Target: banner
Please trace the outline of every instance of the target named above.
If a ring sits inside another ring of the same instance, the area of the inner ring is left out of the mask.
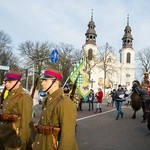
[[[82,97],[85,98],[88,96],[90,90],[89,87],[89,75],[86,73],[85,68],[86,63],[85,60],[80,60],[76,65],[73,71],[72,71],[70,75],[70,79],[72,82],[73,83],[74,83],[77,77],[78,77],[77,83],[77,87],[79,94],[81,94]],[[79,78],[78,76],[79,75]]]

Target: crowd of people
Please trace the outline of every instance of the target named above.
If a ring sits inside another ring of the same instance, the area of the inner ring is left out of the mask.
[[[78,104],[76,106],[78,111],[83,111],[82,104],[83,103],[87,103],[88,111],[95,110],[94,113],[101,113],[102,111],[102,105],[104,98],[104,93],[101,88],[98,88],[96,92],[95,93],[93,89],[90,89],[90,91],[87,97],[83,97],[78,93],[76,93],[75,100]],[[122,88],[124,87],[120,85],[119,84],[118,89],[114,89],[108,94],[111,98],[110,97],[108,102],[107,100],[107,106],[111,106],[113,107],[115,106],[117,108],[118,114],[116,118],[117,120],[119,117],[121,112],[121,116],[123,119],[123,113],[121,111],[122,102],[125,101],[125,105],[129,106],[130,102],[130,97],[131,91],[129,91],[125,88]],[[64,94],[68,96],[69,96],[70,89],[68,85],[65,85],[64,88]],[[124,97],[119,97],[122,95]],[[96,105],[93,104],[96,103]]]
[[[103,104],[104,94],[100,86],[95,93],[93,89],[90,89],[88,96],[85,99],[76,89],[72,100],[70,96],[72,92],[67,84],[62,88],[61,82],[63,78],[62,74],[59,71],[49,68],[44,71],[41,80],[42,94],[44,98],[41,114],[38,122],[33,122],[33,99],[29,93],[25,92],[22,87],[21,82],[22,74],[17,71],[10,71],[6,73],[4,81],[5,85],[5,88],[1,95],[1,99],[0,104],[1,104],[0,121],[0,149],[5,150],[44,150],[48,150],[50,149],[55,150],[59,149],[64,150],[68,149],[71,150],[77,150],[78,148],[75,137],[77,113],[77,111],[83,111],[82,105],[85,101],[88,105],[88,111],[94,111],[94,113],[102,113],[103,107],[102,102]],[[123,101],[127,106],[130,104],[129,100],[129,96],[132,92],[136,92],[140,95],[141,99],[141,104],[143,112],[143,118],[142,123],[146,122],[146,106],[147,100],[150,100],[150,88],[149,77],[147,73],[144,76],[143,80],[140,84],[137,80],[133,81],[132,91],[129,91],[120,84],[117,89],[113,89],[109,94],[111,97],[111,101],[110,105],[116,108],[116,120],[124,117],[124,113],[122,109]],[[94,102],[97,103],[94,109]]]
[[[122,105],[124,104],[128,107],[130,104],[131,106],[131,96],[135,88],[139,93],[141,98],[140,102],[142,107],[143,113],[143,120],[141,121],[142,123],[146,122],[146,108],[145,103],[146,105],[146,100],[149,100],[150,98],[150,86],[149,77],[149,73],[144,73],[144,75],[143,79],[139,85],[138,87],[136,83],[136,79],[134,82],[133,80],[133,84],[132,89],[129,90],[125,87],[121,85],[118,85],[118,88],[111,91],[107,94],[112,98],[107,101],[107,106],[111,106],[116,108],[116,119],[117,121],[120,117],[123,118],[124,114],[122,110]],[[83,110],[82,105],[83,101],[86,103],[88,103],[88,111],[95,110],[95,113],[99,112],[100,114],[102,111],[102,105],[104,97],[104,94],[101,88],[98,88],[98,91],[96,92],[93,91],[93,89],[90,89],[89,95],[85,98],[82,97],[82,99],[79,98],[79,106],[78,110]],[[94,106],[94,102],[96,102],[96,105],[94,109]],[[148,91],[149,89],[149,93],[148,95]]]

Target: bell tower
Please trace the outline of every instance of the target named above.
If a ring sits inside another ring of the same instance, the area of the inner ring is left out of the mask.
[[[132,31],[130,26],[129,25],[129,15],[127,15],[127,25],[124,30],[124,35],[122,39],[122,47],[119,52],[120,54],[120,68],[119,66],[120,72],[120,80],[121,84],[125,85],[127,87],[131,87],[132,85],[132,83],[135,77],[135,67],[134,63],[135,51],[134,51],[132,42],[133,40],[131,33],[131,31]]]
[[[130,26],[129,25],[129,14],[127,17],[127,26],[126,26],[124,31],[124,35],[122,39],[122,49],[120,49],[120,63],[125,64],[134,64],[134,54],[135,56],[134,52],[135,53],[133,48],[132,45],[133,37],[132,39],[131,31],[132,31]]]
[[[88,25],[88,28],[86,34],[85,32],[86,39],[85,43],[82,48],[83,50],[83,54],[84,58],[88,59],[89,61],[94,60],[95,57],[97,53],[97,49],[96,40],[97,35],[95,30],[95,26],[96,27],[94,22],[93,19],[93,11],[92,9],[91,15],[91,19]]]

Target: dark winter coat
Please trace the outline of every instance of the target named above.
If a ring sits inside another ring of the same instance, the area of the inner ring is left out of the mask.
[[[118,89],[115,93],[115,95],[114,96],[116,101],[123,101],[125,99],[120,97],[122,94],[125,94],[125,91],[122,89]]]

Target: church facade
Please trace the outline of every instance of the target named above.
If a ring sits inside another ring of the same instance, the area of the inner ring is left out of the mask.
[[[95,24],[93,20],[93,15],[92,13],[90,23],[89,21],[87,32],[85,33],[86,39],[85,43],[82,47],[83,54],[83,58],[86,62],[86,70],[89,75],[90,87],[88,87],[94,89],[96,92],[99,87],[103,89],[117,89],[118,85],[121,84],[124,88],[125,86],[128,90],[132,88],[132,83],[135,77],[135,67],[134,62],[135,52],[133,48],[132,43],[133,39],[131,33],[131,28],[129,25],[129,17],[127,17],[127,24],[124,30],[124,35],[122,39],[122,48],[118,51],[120,55],[119,56],[119,60],[114,53],[115,52],[109,51],[105,51],[104,55],[101,58],[101,59],[97,57],[99,52],[101,52],[101,51],[98,47],[100,46],[96,44],[96,39],[97,35],[95,29]],[[106,43],[106,49],[108,45]]]

